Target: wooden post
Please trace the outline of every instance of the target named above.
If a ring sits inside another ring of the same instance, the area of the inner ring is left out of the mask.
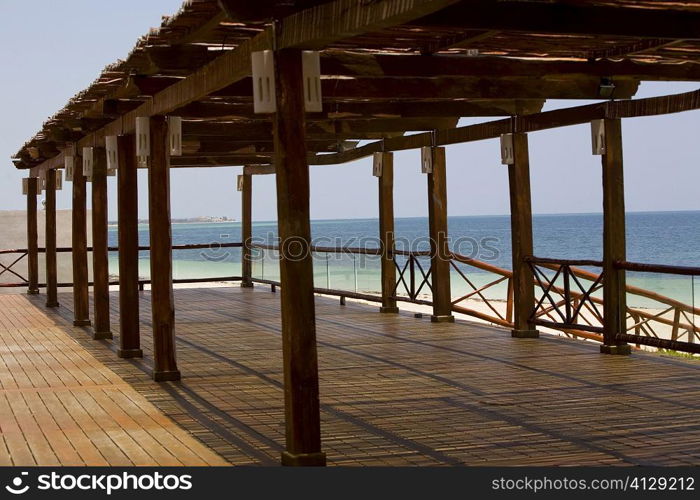
[[[106,153],[105,148],[94,148],[94,163],[92,181],[92,211],[93,259],[93,300],[94,312],[93,339],[112,339],[110,324],[109,290],[108,247],[108,211]]]
[[[118,136],[118,231],[119,253],[119,304],[120,324],[119,347],[117,351],[118,356],[122,358],[142,357],[142,351],[140,347],[139,300],[139,273],[138,208],[138,194],[137,167],[135,153],[135,135]]]
[[[74,326],[90,326],[89,311],[88,268],[87,255],[87,235],[86,192],[86,180],[82,168],[82,157],[76,155],[72,187],[72,251],[73,273],[74,321]]]
[[[241,259],[242,267],[242,276],[241,287],[248,288],[253,288],[252,277],[252,257],[251,253],[252,233],[252,175],[244,173],[241,178],[242,182],[242,189],[241,193],[242,203],[242,223],[241,230],[243,247]]]
[[[37,208],[37,189],[38,183],[36,177],[31,177],[27,179],[27,248],[28,270],[28,294],[34,295],[39,293],[38,280],[38,231]]]
[[[305,127],[301,51],[296,49],[285,49],[275,52],[276,95],[277,111],[273,118],[279,236],[280,240],[281,308],[284,376],[286,447],[282,454],[282,465],[325,465],[326,459],[321,447],[318,369],[316,338],[313,268],[310,246],[309,172],[305,139]]]
[[[616,269],[614,265],[614,261],[624,261],[626,257],[624,182],[621,126],[621,119],[604,119],[605,151],[602,157],[603,183],[603,216],[604,220],[603,237],[603,258],[604,342],[601,346],[601,353],[626,355],[631,353],[631,346],[624,342],[617,341],[615,337],[620,333],[626,333],[626,288],[625,271]]]
[[[530,320],[535,304],[534,287],[534,274],[524,258],[533,255],[533,236],[529,161],[528,138],[526,133],[513,133],[513,163],[508,166],[510,197],[513,281],[513,325],[512,336],[519,338],[536,338],[540,335]]]
[[[382,168],[378,178],[379,194],[379,224],[381,259],[381,283],[382,305],[379,312],[386,313],[399,313],[395,296],[396,280],[396,267],[394,261],[394,252],[395,248],[394,235],[393,182],[393,153],[385,151],[382,155]]]
[[[57,262],[56,229],[56,171],[51,169],[46,171],[46,185],[45,208],[45,259],[46,267],[47,299],[46,306],[52,308],[59,307],[57,291]]]
[[[174,304],[172,274],[172,245],[170,199],[170,175],[168,129],[166,118],[162,116],[155,116],[150,119],[150,145],[151,155],[149,170],[149,213],[152,323],[154,347],[153,351],[154,361],[153,379],[157,381],[173,381],[181,378],[176,362],[174,323]]]
[[[431,252],[431,278],[433,302],[433,313],[431,317],[432,322],[454,322],[451,308],[450,261],[450,255],[448,245],[446,165],[445,147],[431,147],[432,159],[432,172],[427,174],[428,195],[429,229]]]

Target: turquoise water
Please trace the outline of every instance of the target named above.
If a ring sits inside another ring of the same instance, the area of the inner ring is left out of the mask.
[[[627,256],[630,261],[688,266],[700,266],[700,211],[686,212],[632,213],[627,215]],[[212,243],[211,249],[179,251],[173,253],[175,278],[219,277],[240,275],[240,249],[217,248],[216,244],[241,241],[240,223],[173,224],[173,244]],[[533,221],[535,255],[540,257],[602,260],[602,214],[563,214],[558,215],[535,215]],[[453,250],[504,269],[511,269],[510,221],[508,216],[461,216],[449,218],[449,233]],[[315,286],[370,292],[379,291],[379,262],[377,257],[321,254],[314,257]],[[316,245],[377,248],[378,219],[353,219],[312,221],[312,236]],[[683,277],[643,273],[628,273],[628,284],[648,289],[686,303],[700,305],[700,278]],[[397,218],[395,224],[397,249],[427,250],[428,218]],[[274,252],[259,252],[253,267],[254,276],[269,279],[279,279],[279,272]],[[277,222],[259,222],[254,224],[253,235],[258,242],[275,243]],[[459,266],[477,288],[495,280],[498,276],[467,266]],[[457,272],[452,271],[452,290],[455,298],[472,290]],[[506,295],[506,282],[485,290],[484,295],[489,298],[504,299]],[[629,296],[630,305],[640,307],[659,307],[650,301],[636,296]],[[149,277],[148,252],[141,252],[140,276]],[[148,226],[142,225],[139,232],[140,244],[148,245]],[[113,252],[110,256],[110,271],[118,275],[117,255]],[[110,228],[110,245],[117,246],[117,228]],[[426,272],[429,266],[425,258],[421,262]]]

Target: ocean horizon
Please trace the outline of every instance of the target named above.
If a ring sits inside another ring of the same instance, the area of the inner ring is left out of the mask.
[[[700,266],[700,211],[627,212],[627,261],[686,266]],[[177,250],[173,252],[173,270],[175,279],[210,278],[240,275],[240,248],[219,248],[220,244],[241,242],[240,222],[198,222],[173,224],[173,245],[212,244],[206,250]],[[537,257],[602,260],[602,213],[576,213],[572,214],[533,214],[534,253]],[[507,270],[511,269],[510,215],[448,216],[449,243],[453,251]],[[317,286],[377,294],[380,288],[379,258],[344,254],[314,254],[314,278]],[[378,247],[378,218],[358,218],[354,219],[315,219],[311,221],[312,239],[317,246]],[[653,291],[689,304],[700,303],[700,279],[684,276],[627,272],[628,284]],[[429,248],[427,217],[396,217],[395,234],[398,249],[425,250]],[[257,250],[253,267],[253,277],[276,280],[280,278],[275,252]],[[277,235],[277,221],[253,221],[253,237],[256,242],[275,244]],[[477,287],[494,280],[495,275],[465,265],[462,269]],[[453,297],[467,292],[470,287],[454,269],[451,276]],[[505,300],[507,287],[504,282],[488,289],[486,296],[491,299]],[[140,252],[140,275],[146,279],[150,274],[148,252]],[[654,308],[652,301],[635,296],[629,296],[630,306]],[[140,245],[149,245],[148,225],[142,223],[139,227]],[[110,256],[110,272],[116,275],[118,271],[118,257],[114,251]],[[114,225],[109,232],[110,245],[117,246],[117,229]],[[426,270],[430,266],[426,258],[420,261]],[[599,268],[586,268],[594,272],[600,272]]]

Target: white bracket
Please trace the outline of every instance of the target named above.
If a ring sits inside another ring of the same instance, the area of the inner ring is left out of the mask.
[[[275,74],[274,71],[274,54],[272,50],[266,50],[262,51],[252,52],[251,56],[252,64],[254,113],[259,114],[272,113],[276,112]]]
[[[593,155],[601,155],[605,154],[605,123],[603,119],[599,119],[591,121],[592,152]]]
[[[237,190],[238,192],[242,192],[244,187],[244,175],[238,175],[237,178]]]
[[[433,171],[433,148],[430,146],[425,146],[421,148],[421,172],[424,174],[431,174]]]
[[[169,140],[170,156],[182,156],[182,118],[177,116],[168,116],[168,130]]]
[[[322,103],[320,54],[318,51],[302,51],[303,84],[305,112],[322,112]]]
[[[114,176],[118,168],[118,141],[117,136],[107,136],[105,139],[105,144],[107,163],[107,176]]]
[[[510,165],[514,164],[514,155],[513,138],[513,134],[501,134],[500,138],[501,154],[501,163],[505,165]]]
[[[55,172],[55,189],[58,190],[62,190],[63,186],[63,175],[61,170],[56,169]]]
[[[46,176],[45,171],[42,171],[38,178],[37,184],[38,188],[38,194],[46,191]]]
[[[147,168],[149,164],[150,154],[150,117],[137,117],[135,121],[136,129],[136,155],[139,166],[143,168]]]
[[[82,172],[88,182],[91,182],[94,168],[94,147],[83,147],[82,154],[83,161],[82,168]]]
[[[23,178],[22,181],[22,194],[24,195],[28,195],[28,191],[29,179],[27,178]]]
[[[76,149],[75,144],[68,144],[64,151],[64,157],[65,179],[67,181],[73,181],[74,166],[76,153]]]
[[[384,154],[380,152],[373,153],[373,176],[377,177],[381,177],[383,174],[383,160]]]

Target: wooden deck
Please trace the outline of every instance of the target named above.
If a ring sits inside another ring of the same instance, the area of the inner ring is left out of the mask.
[[[512,339],[506,330],[464,322],[435,324],[407,313],[386,316],[367,306],[317,298],[323,446],[331,465],[700,465],[700,362],[642,353],[626,357],[599,355],[597,345],[546,336],[539,339]],[[71,294],[60,294],[59,310],[44,309],[44,296],[0,295],[0,446],[1,464],[216,464],[223,463],[277,465],[284,441],[279,296],[260,286],[253,290],[236,288],[176,289],[178,363],[184,380],[157,384],[147,376],[151,364],[150,305],[147,291],[140,297],[144,360],[127,361],[117,358],[111,341],[91,341],[86,330],[72,327]],[[117,297],[112,294],[112,325],[117,330]]]

